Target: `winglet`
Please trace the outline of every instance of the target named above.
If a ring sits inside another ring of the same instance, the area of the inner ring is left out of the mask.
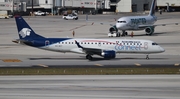
[[[79,43],[75,40],[76,45],[77,43],[78,48],[83,48]]]

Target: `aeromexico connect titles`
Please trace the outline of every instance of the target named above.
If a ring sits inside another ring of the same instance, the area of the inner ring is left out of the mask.
[[[85,54],[87,59],[91,60],[94,58],[91,56],[96,55],[98,55],[103,57],[106,59],[112,59],[116,57],[116,53],[142,53],[147,55],[145,59],[149,59],[148,55],[152,53],[160,53],[166,51],[156,43],[152,41],[148,40],[144,40],[126,39],[96,39],[76,38],[46,38],[35,33],[33,30],[26,22],[21,16],[16,16],[15,18],[17,26],[19,37],[20,38],[12,42],[24,44],[30,46],[46,50],[60,52],[66,53],[64,52],[70,52],[82,54]]]
[[[117,20],[116,25],[115,25],[109,29],[110,33],[114,33],[118,34],[115,36],[120,36],[120,32],[117,31],[120,30],[122,31],[122,35],[127,35],[127,32],[125,31],[132,31],[145,30],[145,31],[147,35],[152,35],[154,33],[154,29],[156,26],[160,26],[173,25],[173,24],[178,25],[178,23],[174,23],[160,24],[155,24],[157,25],[153,24],[157,21],[157,17],[155,16],[155,12],[156,4],[157,0],[153,0],[151,6],[150,10],[149,15],[145,16],[130,16],[122,17]]]

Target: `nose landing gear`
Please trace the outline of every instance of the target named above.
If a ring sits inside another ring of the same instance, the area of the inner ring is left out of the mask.
[[[127,36],[128,34],[126,31],[122,30],[122,36]]]

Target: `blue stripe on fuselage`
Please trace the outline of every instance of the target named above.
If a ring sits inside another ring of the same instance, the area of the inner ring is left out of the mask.
[[[44,38],[42,39],[31,39],[25,40],[28,42],[24,42],[26,45],[34,47],[43,47],[47,46],[60,42],[71,39],[73,38]],[[47,41],[49,41],[49,44],[47,45],[44,43]]]

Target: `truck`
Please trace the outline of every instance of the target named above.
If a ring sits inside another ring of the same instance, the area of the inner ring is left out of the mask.
[[[6,11],[0,11],[0,19],[9,19],[8,12]]]

